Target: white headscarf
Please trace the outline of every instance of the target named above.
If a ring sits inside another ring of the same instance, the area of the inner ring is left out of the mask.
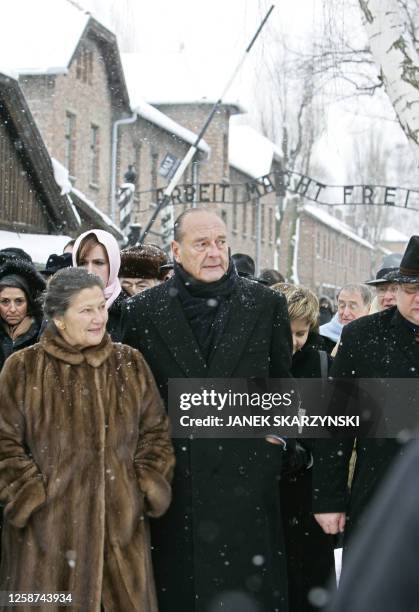
[[[109,232],[98,229],[94,229],[85,232],[76,239],[72,255],[73,259],[73,266],[77,268],[77,254],[81,243],[84,238],[91,234],[95,235],[100,244],[105,248],[109,262],[109,279],[104,291],[106,302],[106,306],[108,310],[121,292],[121,287],[118,276],[121,263],[120,250],[117,241]]]

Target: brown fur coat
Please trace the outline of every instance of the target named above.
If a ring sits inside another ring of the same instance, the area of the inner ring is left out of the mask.
[[[113,344],[107,334],[100,345],[80,351],[68,345],[56,331],[46,330],[40,343],[11,355],[0,376],[0,503],[5,504],[0,590],[34,592],[71,592],[74,604],[66,609],[87,612],[99,612],[101,602],[106,612],[157,612],[150,554],[148,516],[157,517],[165,512],[171,500],[170,482],[174,463],[167,418],[151,373],[140,353],[125,345]],[[38,609],[49,612],[60,609],[50,605]]]

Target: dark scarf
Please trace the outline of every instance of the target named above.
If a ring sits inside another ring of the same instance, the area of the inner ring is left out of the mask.
[[[208,362],[221,337],[227,323],[230,307],[230,297],[235,288],[238,277],[234,266],[230,260],[229,268],[222,278],[212,283],[201,282],[189,275],[180,264],[174,261],[174,281],[183,310],[201,350],[203,358]]]
[[[415,337],[416,342],[419,342],[419,325],[413,323],[408,320],[401,315],[400,315],[404,323],[410,331]]]

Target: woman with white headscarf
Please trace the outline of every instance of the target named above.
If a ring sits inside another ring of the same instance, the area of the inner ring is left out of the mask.
[[[121,338],[120,321],[122,304],[129,296],[122,290],[118,276],[121,263],[120,250],[117,241],[109,232],[98,229],[94,229],[81,234],[75,242],[73,252],[73,267],[85,267],[90,273],[98,275],[103,280],[105,287],[104,292],[108,314],[107,330],[114,342],[119,342]]]

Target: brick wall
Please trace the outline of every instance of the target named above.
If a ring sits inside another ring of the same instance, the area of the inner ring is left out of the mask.
[[[231,106],[221,106],[213,118],[203,138],[211,148],[211,156],[209,160],[202,161],[199,165],[199,182],[219,182],[223,180],[229,181],[228,150],[228,140],[229,120],[232,113],[235,112]],[[192,131],[196,134],[198,134],[205,122],[211,109],[211,105],[207,104],[194,104],[170,105],[167,104],[158,106],[160,110],[179,123]]]
[[[334,297],[336,288],[348,283],[358,283],[363,282],[371,278],[374,264],[375,252],[355,240],[323,223],[301,210],[299,214],[300,222],[298,259],[297,263],[298,279],[301,284],[309,287],[319,295],[324,294]],[[281,245],[285,246],[281,249],[280,270],[287,275],[287,251],[286,246],[290,244],[293,233],[292,228],[292,217],[296,206],[302,206],[295,198],[287,208],[281,230]]]
[[[190,145],[158,126],[140,117],[133,125],[124,126],[121,128],[118,161],[117,184],[123,183],[123,176],[129,164],[133,164],[137,173],[136,186],[132,222],[139,223],[144,226],[152,213],[155,203],[155,192],[149,190],[162,189],[167,186],[168,180],[159,174],[159,168],[167,152],[182,160]],[[187,169],[182,182],[191,182],[191,164]],[[175,216],[179,214],[184,208],[183,204],[177,203],[175,207]],[[160,224],[158,219],[153,227],[153,231],[160,231]],[[158,238],[151,235],[149,241],[159,242]]]
[[[54,76],[22,76],[19,81],[32,112],[50,153],[64,165],[68,164],[66,157],[66,118],[68,113],[74,116],[75,142],[73,177],[72,181],[75,187],[80,190],[102,210],[109,214],[110,209],[111,161],[111,134],[113,121],[122,117],[122,109],[117,107],[111,95],[103,52],[99,43],[87,35],[80,44],[67,73]],[[92,126],[97,127],[98,174],[94,181],[92,170],[93,161],[92,147]]]

